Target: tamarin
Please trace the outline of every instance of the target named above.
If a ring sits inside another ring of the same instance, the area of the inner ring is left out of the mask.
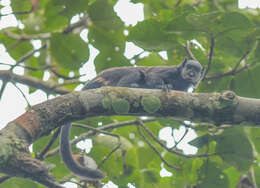
[[[140,67],[127,67],[111,68],[104,71],[99,74],[92,80],[85,85],[83,89],[84,90],[99,88],[105,86],[114,86],[135,88],[158,89],[177,90],[182,91],[186,91],[190,88],[196,88],[202,78],[204,73],[203,68],[199,62],[192,60],[183,59],[185,60],[177,66],[162,66]],[[105,177],[104,176],[103,173],[99,170],[88,167],[84,167],[80,165],[73,159],[69,142],[69,138],[71,123],[68,123],[62,127],[61,131],[60,140],[60,152],[63,160],[67,167],[76,175],[84,179],[95,180],[99,180]]]

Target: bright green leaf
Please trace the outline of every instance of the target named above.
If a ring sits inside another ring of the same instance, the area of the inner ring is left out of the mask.
[[[82,65],[84,63],[88,60],[89,56],[89,51],[88,44],[83,41],[80,37],[80,36],[72,34],[53,34],[51,38],[51,53],[55,59],[58,64],[66,68],[71,70],[75,70],[79,69]]]

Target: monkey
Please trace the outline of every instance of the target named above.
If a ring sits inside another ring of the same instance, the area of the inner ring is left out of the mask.
[[[179,66],[162,66],[140,67],[125,67],[111,68],[106,70],[102,72],[95,78],[89,82],[84,86],[83,90],[89,89],[93,89],[105,86],[111,86],[126,87],[135,88],[158,89],[162,89],[166,87],[167,89],[172,90],[187,91],[187,89],[191,87],[196,88],[201,79],[203,75],[203,68],[199,62],[193,60],[189,60],[185,59]]]
[[[204,69],[200,63],[194,60],[188,60],[185,58],[183,62],[177,66],[162,66],[140,67],[124,67],[112,68],[105,70],[99,74],[92,80],[85,84],[82,90],[94,89],[99,88],[105,86],[110,86],[125,87],[136,88],[155,89],[187,91],[190,88],[196,88],[204,75]],[[104,174],[99,170],[88,167],[84,167],[80,165],[73,159],[69,142],[69,138],[71,123],[66,123],[68,124],[62,126],[61,130],[60,141],[60,151],[63,161],[69,170],[75,174],[75,175],[88,180],[99,180],[104,178]]]

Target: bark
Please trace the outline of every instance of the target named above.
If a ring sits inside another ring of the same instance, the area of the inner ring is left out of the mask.
[[[182,120],[190,120],[194,122],[209,122],[217,125],[226,124],[259,126],[260,122],[260,99],[247,98],[236,96],[234,92],[228,91],[213,94],[205,93],[189,93],[177,91],[169,91],[127,88],[113,87],[105,87],[97,89],[70,93],[44,102],[34,106],[25,113],[10,123],[0,131],[0,140],[1,144],[0,155],[0,171],[10,176],[15,176],[28,178],[50,187],[62,187],[49,175],[49,171],[53,166],[31,157],[28,148],[29,145],[41,137],[48,134],[54,129],[68,122],[79,120],[89,117],[118,115],[118,113],[124,115],[144,116],[164,117],[168,116]]]

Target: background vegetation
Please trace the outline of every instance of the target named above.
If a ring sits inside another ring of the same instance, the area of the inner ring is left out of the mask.
[[[30,87],[30,94],[41,88],[49,95],[64,94],[72,90],[82,82],[79,70],[89,59],[90,53],[90,46],[94,46],[99,52],[94,61],[96,73],[111,67],[126,66],[134,66],[178,65],[186,57],[195,58],[206,67],[207,73],[196,92],[220,92],[224,90],[233,90],[238,95],[247,97],[260,98],[260,87],[259,82],[260,76],[260,18],[258,9],[238,9],[238,2],[234,0],[138,0],[132,0],[131,3],[143,3],[145,19],[134,26],[126,26],[113,9],[118,0],[61,0],[57,1],[49,0],[33,0],[29,1],[11,0],[11,6],[14,14],[19,23],[16,27],[10,27],[0,30],[0,42],[4,45],[6,50],[15,61],[9,68],[8,72],[0,71],[1,86],[0,97],[4,93],[7,83],[21,83]],[[88,155],[95,159],[105,173],[107,178],[101,181],[105,183],[111,181],[120,187],[171,187],[232,188],[246,183],[249,187],[260,187],[260,170],[259,165],[260,139],[260,130],[253,127],[234,127],[226,125],[216,126],[209,124],[196,124],[179,122],[169,119],[148,119],[138,123],[135,117],[116,116],[87,119],[81,123],[95,127],[107,126],[109,131],[120,136],[122,146],[110,156],[107,155],[118,145],[117,139],[110,136],[93,136],[93,147]],[[53,139],[57,138],[57,131],[47,136],[42,138],[33,144],[33,150],[32,155],[43,159],[56,165],[52,173],[59,181],[69,181],[72,176],[63,164],[59,155],[55,149],[58,145],[57,139],[50,150],[44,151],[45,146]],[[155,138],[163,128],[168,127],[172,130],[178,130],[181,125],[185,127],[184,133],[178,140],[173,133],[171,138],[175,143],[173,147],[167,147],[164,141]],[[183,153],[178,146],[190,130],[194,130],[198,137],[189,143],[198,148],[197,155],[192,156]],[[3,177],[1,187],[43,187],[27,180],[12,178],[5,182]],[[142,49],[141,53],[131,58],[125,56],[126,42],[132,42]],[[75,126],[72,131],[72,138],[86,132],[81,126]],[[13,70],[18,67],[24,68],[24,74],[20,76],[15,74]],[[168,55],[166,59],[160,55],[162,51]],[[176,170],[171,166],[178,166],[182,170]],[[41,44],[36,48],[34,44],[35,41]],[[160,173],[164,169],[171,173]],[[44,80],[47,72],[50,77]],[[80,151],[77,147],[73,147],[76,152]],[[9,15],[9,13],[0,15],[2,17]],[[0,62],[3,66],[9,62]],[[87,32],[87,37],[80,37]],[[103,160],[104,156],[108,156],[107,160]],[[100,186],[89,183],[95,187]]]

